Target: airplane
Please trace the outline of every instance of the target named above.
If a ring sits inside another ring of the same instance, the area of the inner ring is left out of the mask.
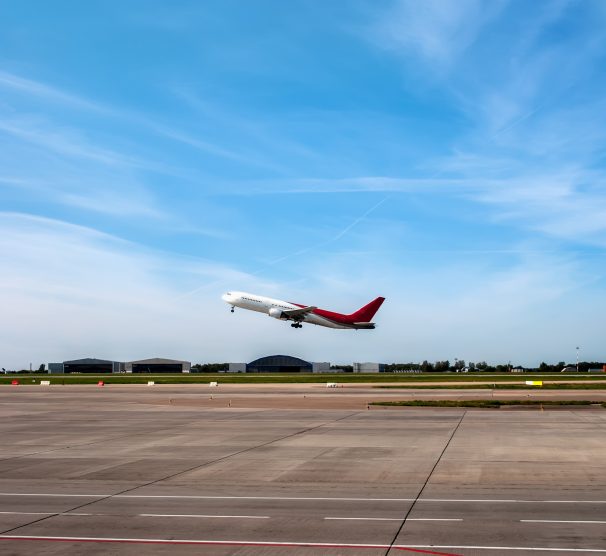
[[[286,321],[293,321],[291,325],[294,328],[302,328],[303,322],[326,327],[341,329],[375,329],[375,324],[371,320],[386,298],[379,297],[353,313],[348,315],[324,310],[314,306],[308,306],[270,298],[244,292],[228,292],[221,296],[223,300],[231,306],[231,313],[237,307],[267,314],[271,317]]]

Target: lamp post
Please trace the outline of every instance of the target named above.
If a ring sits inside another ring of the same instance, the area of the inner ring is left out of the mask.
[[[576,350],[576,371],[578,374],[579,370],[579,348],[577,345]]]

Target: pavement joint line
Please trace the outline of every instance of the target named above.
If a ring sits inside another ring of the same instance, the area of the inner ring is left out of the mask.
[[[360,411],[355,411],[337,419],[333,419],[311,427],[306,428],[284,436],[250,447],[192,467],[143,484],[125,489],[117,493],[111,494],[105,497],[86,502],[63,512],[64,513],[77,510],[112,498],[142,488],[153,485],[166,480],[225,460],[269,445],[302,434],[309,432],[330,424],[336,423],[361,413]],[[8,529],[0,532],[1,535],[44,521],[56,516],[58,514],[55,513]],[[191,425],[191,421],[180,425],[169,427],[172,429],[180,426]]]
[[[3,462],[17,460],[39,455],[42,455],[64,450],[89,446],[99,443],[135,436],[139,436],[143,433],[140,432],[136,433],[130,433],[127,435],[122,435],[115,437],[78,444],[56,447],[51,449],[38,451],[0,459]]]
[[[425,481],[419,490],[414,500],[410,506],[403,519],[391,542],[392,548],[396,542],[416,504],[430,480],[434,472],[452,441],[456,433],[459,429],[467,413],[466,409],[461,416],[449,437],[444,447],[440,453],[435,463],[431,469]],[[388,556],[390,549],[387,549],[385,556]]]
[[[41,497],[66,497],[105,498],[112,497],[116,498],[167,499],[198,499],[231,500],[272,500],[295,501],[330,501],[381,502],[404,502],[415,501],[419,503],[427,502],[432,503],[511,503],[532,504],[536,503],[565,504],[606,504],[606,500],[538,500],[516,499],[500,499],[424,498],[373,498],[351,497],[302,497],[258,496],[180,495],[159,495],[113,494],[45,493],[22,493],[0,492],[0,497],[22,496]]]
[[[83,447],[105,442],[110,442],[114,440],[118,440],[134,436],[138,437],[142,435],[161,432],[163,430],[167,431],[175,428],[184,427],[193,424],[190,422],[183,423],[176,423],[169,426],[151,431],[141,431],[99,440],[91,441],[79,444],[58,447],[46,450],[43,450],[6,458],[0,458],[1,462],[8,461],[17,460],[33,456],[42,455],[64,450]],[[227,421],[243,415],[241,413],[236,415],[218,419],[213,419],[213,421]],[[246,415],[257,413],[260,411],[258,410],[246,412]],[[135,404],[139,402],[131,402]]]
[[[130,538],[61,536],[8,535],[0,533],[0,540],[13,541],[37,541],[119,543],[144,544],[191,545],[210,545],[300,547],[325,548],[361,548],[378,549],[389,548],[398,550],[446,556],[456,556],[449,553],[435,552],[439,550],[472,550],[495,551],[522,551],[601,554],[606,554],[606,548],[576,548],[554,547],[504,546],[467,545],[393,544],[332,543],[328,542],[280,541],[249,541],[198,539],[172,539]]]

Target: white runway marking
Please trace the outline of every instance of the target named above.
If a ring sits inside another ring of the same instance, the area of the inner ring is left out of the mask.
[[[554,500],[502,499],[465,499],[459,498],[455,499],[445,498],[373,498],[351,497],[302,497],[270,496],[230,496],[208,495],[156,495],[99,493],[95,494],[41,493],[18,493],[0,492],[0,496],[59,497],[117,498],[140,499],[153,499],[232,500],[251,500],[318,501],[391,502],[415,502],[420,503],[424,502],[433,503],[490,503],[553,504],[606,504],[606,500]]]
[[[409,518],[405,521],[433,521],[448,522],[450,521],[459,522],[463,521],[463,518]]]
[[[407,502],[414,501],[416,498],[371,498],[349,497],[285,497],[263,496],[224,496],[202,495],[149,495],[127,494],[81,494],[59,493],[14,493],[0,492],[0,496],[49,497],[77,497],[106,498],[110,497],[115,498],[150,499],[170,499],[232,500],[266,500],[303,501],[307,500],[314,501],[341,501],[398,502]]]
[[[16,511],[18,512],[6,511],[0,511],[0,514],[5,515],[52,515],[56,513],[57,512],[22,512]]]
[[[303,542],[275,541],[242,541],[220,540],[192,539],[164,539],[142,538],[122,538],[100,537],[44,536],[22,535],[0,535],[0,540],[35,540],[67,542],[88,542],[111,543],[130,543],[153,544],[172,544],[176,545],[183,544],[214,545],[253,546],[285,546],[318,547],[331,547],[340,548],[344,547],[357,548],[378,548],[383,549],[391,547],[387,544],[337,543]]]
[[[54,493],[7,493],[1,492],[0,496],[27,496],[36,497],[34,496],[43,497],[81,497],[98,498],[102,498],[112,496],[111,494],[76,494]]]
[[[349,520],[372,521],[403,521],[405,517],[395,518],[388,518],[366,517],[324,517],[325,520]],[[464,520],[461,518],[409,518],[405,521],[426,521],[455,522],[459,522]]]
[[[137,516],[142,517],[169,517],[192,518],[224,518],[247,519],[270,519],[270,516],[237,515],[213,515],[191,514],[137,514]]]
[[[141,513],[132,515],[139,517],[157,517],[168,518],[172,517],[185,518],[213,518],[236,519],[271,519],[271,516],[259,515],[226,515],[204,514],[168,514]],[[70,516],[91,516],[98,517],[119,515],[112,513],[93,513],[71,512],[31,512],[9,511],[0,511],[0,515],[47,515]],[[404,517],[392,518],[370,517],[336,517],[329,516],[322,518],[325,520],[382,521],[403,521]],[[447,522],[454,521],[456,522],[464,520],[461,518],[410,518],[406,521],[442,521]],[[606,523],[606,522],[579,522],[582,523]],[[519,520],[522,521],[533,521],[531,520]],[[132,514],[124,514],[124,516]]]
[[[426,498],[417,499],[417,503],[422,502],[457,503],[511,503],[532,504],[537,503],[560,504],[606,504],[606,500],[538,500],[516,499],[448,499]]]
[[[525,551],[548,552],[579,553],[594,553],[598,554],[606,553],[606,549],[576,548],[546,547],[522,547],[500,546],[485,546],[463,545],[394,545],[394,548],[410,548],[446,550],[479,550],[502,551]]]
[[[201,495],[137,495],[125,494],[123,495],[116,495],[112,497],[117,498],[148,499],[192,499],[215,500],[266,500],[289,501],[349,501],[362,502],[366,501],[371,502],[410,502],[416,500],[413,498],[354,498],[346,497],[342,498],[324,497],[285,497],[263,496],[223,496]]]
[[[559,523],[580,524],[606,524],[606,521],[590,520],[535,520],[530,519],[526,520],[520,520],[520,522],[531,523]]]
[[[139,517],[161,517],[198,518],[223,518],[227,519],[231,518],[236,519],[270,519],[270,516],[242,515],[224,515],[202,514],[152,514],[143,513],[139,514],[132,514],[133,515]],[[70,512],[31,512],[9,511],[0,511],[0,515],[46,515],[50,516],[54,515],[71,517],[72,516],[84,516],[91,517],[114,516],[119,515],[114,513],[92,513]],[[125,516],[123,517],[131,516],[131,514],[122,514]]]
[[[339,520],[358,521],[356,520],[363,521],[403,521],[403,518],[384,518],[362,517],[324,517],[324,520]]]
[[[271,516],[246,515],[226,515],[204,514],[166,514],[140,513],[132,515],[139,517],[156,517],[200,518],[246,519],[271,519]],[[33,512],[11,511],[0,511],[0,515],[49,515],[72,516],[93,516],[97,517],[104,516],[117,515],[112,513],[88,513],[66,512]],[[522,523],[587,524],[606,524],[606,520],[559,520],[537,519],[522,519],[518,521]],[[325,516],[323,520],[362,521],[403,521],[403,517],[394,518],[380,517],[353,517]],[[409,518],[405,521],[463,522],[464,518]]]
[[[37,536],[28,535],[0,535],[0,540],[26,541],[73,542],[122,543],[136,544],[199,545],[258,546],[340,548],[365,548],[413,550],[457,550],[516,551],[555,552],[574,554],[578,553],[591,554],[606,554],[606,549],[550,547],[504,546],[462,545],[393,544],[331,543],[292,541],[260,541],[193,539],[116,538],[108,537]]]

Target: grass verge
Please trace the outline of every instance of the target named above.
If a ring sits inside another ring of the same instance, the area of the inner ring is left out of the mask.
[[[477,373],[468,374],[450,373],[405,374],[401,373],[347,373],[313,374],[309,373],[235,374],[216,373],[208,374],[164,374],[160,375],[138,374],[107,374],[81,374],[54,375],[44,374],[16,374],[0,375],[0,384],[11,384],[11,380],[17,380],[22,384],[39,384],[41,380],[49,380],[52,385],[95,384],[101,380],[108,384],[145,384],[150,380],[160,384],[204,384],[214,380],[222,384],[304,384],[334,382],[342,384],[355,383],[375,383],[396,382],[405,386],[417,382],[449,382],[454,381],[463,383],[476,381],[495,382],[498,387],[508,388],[507,384],[527,379],[546,380],[564,382],[572,377],[576,380],[584,380],[587,385],[596,380],[606,380],[606,375],[542,375],[533,373],[529,375]],[[474,388],[492,388],[492,383],[482,385],[469,385]],[[435,388],[448,388],[449,386],[436,385]],[[603,387],[596,383],[596,388]],[[456,385],[458,388],[466,386]],[[422,387],[433,387],[426,385]]]
[[[447,385],[416,385],[412,384],[384,385],[379,385],[373,386],[373,388],[386,389],[481,389],[495,389],[518,390],[536,389],[537,390],[556,390],[560,389],[573,390],[602,390],[606,389],[606,382],[598,383],[588,381],[581,383],[551,383],[540,386],[536,386],[521,384],[496,383],[492,384],[471,384],[467,386],[459,384]]]
[[[497,409],[503,406],[589,406],[596,402],[581,400],[547,400],[543,401],[531,400],[412,400],[408,401],[395,401],[373,402],[369,405],[384,406],[400,406],[421,407],[419,406],[434,407],[477,408]],[[601,406],[606,407],[606,402]]]

